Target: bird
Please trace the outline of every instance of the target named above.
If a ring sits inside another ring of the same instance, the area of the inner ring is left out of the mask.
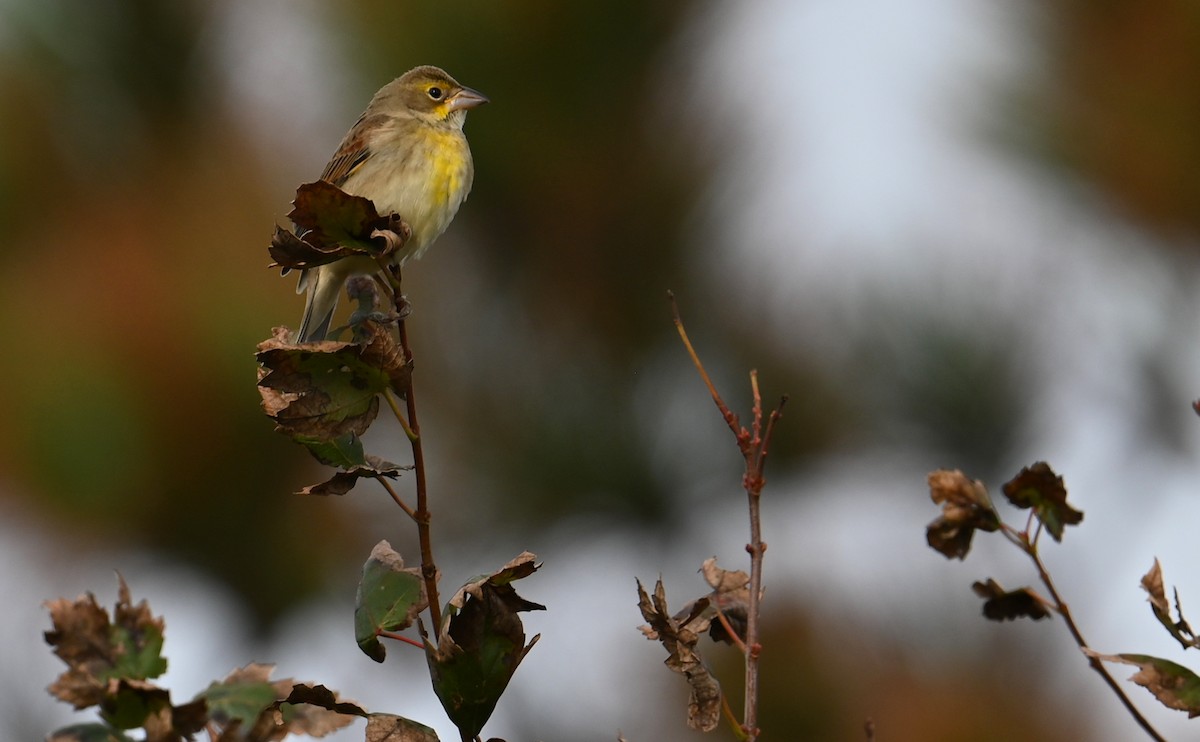
[[[439,67],[422,64],[381,87],[341,143],[320,177],[351,195],[369,198],[380,214],[397,213],[410,227],[411,235],[400,251],[391,257],[396,266],[421,255],[444,232],[471,190],[474,172],[473,160],[463,129],[467,111],[490,101],[483,93],[462,85]],[[326,340],[341,291],[347,279],[357,275],[376,275],[381,271],[377,262],[367,255],[355,255],[302,271],[296,293],[307,293],[303,318],[296,336],[301,343]]]

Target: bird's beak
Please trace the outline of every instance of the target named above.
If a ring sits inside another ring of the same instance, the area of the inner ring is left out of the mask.
[[[458,110],[470,109],[489,102],[489,99],[481,93],[471,88],[464,87],[448,99],[448,110],[452,112]]]

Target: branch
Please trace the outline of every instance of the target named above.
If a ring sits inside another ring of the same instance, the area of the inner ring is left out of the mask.
[[[752,432],[741,426],[737,415],[732,413],[716,389],[690,341],[680,316],[673,294],[668,292],[674,324],[687,351],[718,409],[735,437],[745,462],[743,486],[747,495],[750,526],[750,539],[746,547],[751,563],[745,640],[740,645],[745,658],[745,697],[740,736],[751,742],[758,739],[759,660],[762,648],[759,638],[760,597],[762,589],[762,564],[767,545],[762,539],[760,506],[762,490],[765,484],[764,469],[772,437],[787,397],[782,398],[778,408],[768,414],[764,429],[763,411],[757,371],[749,372],[753,403]],[[718,619],[729,628],[724,616],[718,611]]]
[[[1034,563],[1040,579],[1054,602],[1056,610],[1063,618],[1069,631],[1081,650],[1091,650],[1074,620],[1067,604],[1063,601],[1054,584],[1049,573],[1042,562],[1034,544],[1027,544],[1024,549]],[[1100,659],[1090,652],[1085,651],[1088,657],[1089,665],[1098,672],[1141,728],[1156,742],[1165,742],[1165,740],[1142,715],[1124,692],[1119,684],[1106,669]]]
[[[426,588],[433,634],[436,643],[441,631],[441,606],[437,586],[438,573],[432,550],[431,522],[432,515],[428,507],[428,495],[425,464],[416,407],[413,378],[410,373],[403,394],[406,404],[406,415],[400,415],[393,398],[388,394],[388,400],[401,422],[412,448],[416,493],[417,497],[416,508],[409,513],[417,525],[421,564],[421,572]],[[401,291],[401,275],[399,267],[394,268],[385,260],[379,259],[383,275],[387,277],[393,305],[398,317],[398,330],[401,347],[406,361],[411,364],[413,358],[406,329],[407,303]]]

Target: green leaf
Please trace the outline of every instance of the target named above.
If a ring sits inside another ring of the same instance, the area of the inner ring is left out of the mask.
[[[207,704],[211,718],[221,723],[239,722],[247,727],[252,726],[262,712],[278,700],[279,694],[271,683],[263,681],[236,681],[230,682],[213,683],[199,695]]]
[[[1104,655],[1085,649],[1085,653],[1096,659],[1136,666],[1140,670],[1129,679],[1146,688],[1166,707],[1187,712],[1190,719],[1200,715],[1200,678],[1188,668],[1171,661],[1147,655],[1135,654]]]
[[[102,719],[112,726],[119,729],[130,729],[147,726],[149,718],[166,713],[168,719],[171,706],[169,692],[144,681],[120,679],[117,684],[115,693],[108,694],[100,705]]]
[[[353,433],[348,433],[331,439],[323,439],[300,435],[295,437],[296,442],[308,448],[313,457],[323,464],[343,469],[348,469],[366,464],[364,447],[359,436]]]
[[[1033,508],[1037,517],[1054,539],[1061,542],[1065,525],[1076,525],[1082,521],[1083,513],[1072,508],[1066,502],[1067,492],[1062,479],[1044,462],[1037,462],[1030,467],[1025,468],[1015,477],[1003,486],[1003,492],[1012,504],[1023,509]]]
[[[135,742],[132,738],[104,724],[94,723],[85,723],[66,727],[56,730],[47,737],[46,742]]]
[[[435,691],[448,715],[465,738],[475,738],[489,718],[517,667],[539,638],[535,636],[527,645],[519,612],[546,608],[518,596],[510,583],[537,571],[536,556],[525,552],[496,572],[476,578],[463,586],[448,603],[437,648],[427,645],[427,656]]]
[[[376,545],[364,566],[356,597],[355,618],[355,636],[360,649],[377,662],[384,662],[386,650],[378,638],[381,631],[396,632],[411,626],[420,612],[429,606],[420,570],[416,568],[405,568],[401,557],[385,539]]]
[[[146,679],[158,677],[167,670],[167,660],[161,656],[164,637],[158,626],[148,625],[135,632],[124,626],[111,626],[110,631],[110,640],[116,651],[116,660],[113,667],[100,675],[101,679],[116,678]]]
[[[1172,617],[1171,607],[1166,598],[1161,566],[1156,557],[1151,569],[1141,580],[1142,587],[1149,595],[1148,600],[1155,616],[1171,635],[1178,641],[1184,649],[1200,646],[1200,637],[1196,636],[1183,615],[1177,589],[1175,593],[1175,613],[1179,619]]]

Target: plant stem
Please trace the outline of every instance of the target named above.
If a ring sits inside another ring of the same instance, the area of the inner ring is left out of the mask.
[[[421,561],[421,570],[426,589],[434,641],[439,640],[441,627],[441,606],[437,587],[438,573],[432,550],[431,515],[428,506],[428,495],[422,442],[415,399],[413,376],[410,372],[404,391],[406,414],[401,416],[389,391],[386,396],[411,443],[417,500],[415,509],[410,514],[417,526]],[[400,267],[391,265],[387,258],[376,257],[391,294],[392,303],[398,319],[398,330],[401,347],[407,363],[412,365],[413,359],[406,328],[407,303],[403,295]]]
[[[424,649],[424,644],[408,637],[394,632],[383,630],[378,631],[379,636],[392,639],[398,641],[414,646],[418,648]]]
[[[416,517],[415,513],[411,507],[407,505],[396,491],[390,484],[384,476],[376,476],[375,478],[384,488],[400,508],[411,518],[415,521]]]
[[[739,444],[745,432],[741,429],[737,416],[730,411],[720,396],[690,341],[681,319],[673,293],[668,292],[668,296],[671,306],[673,321],[679,335],[693,363],[706,386],[711,396],[729,427],[739,439]]]
[[[1082,635],[1071,614],[1068,606],[1062,599],[1055,586],[1034,545],[1027,545],[1023,547],[1034,563],[1040,579],[1054,602],[1057,611],[1063,618],[1071,635],[1080,649],[1089,650],[1089,646]],[[1102,677],[1137,723],[1150,737],[1158,742],[1165,742],[1165,740],[1140,713],[1099,659],[1089,654],[1088,658],[1089,664]]]
[[[404,394],[407,410],[408,432],[412,450],[417,499],[415,511],[411,514],[417,525],[421,560],[421,569],[427,593],[433,635],[435,642],[440,638],[441,623],[441,611],[437,585],[438,572],[432,550],[431,521],[432,517],[428,507],[428,496],[426,480],[426,471],[414,392],[414,385],[410,373]],[[406,359],[411,365],[412,357],[405,321],[401,319],[398,324],[400,341]]]
[[[770,413],[761,437],[763,412],[756,371],[751,371],[751,381],[754,397],[754,435],[751,441],[744,443],[742,447],[746,462],[745,489],[747,494],[750,525],[750,543],[746,546],[751,562],[746,640],[745,700],[744,729],[749,740],[757,740],[759,732],[757,721],[759,662],[762,647],[759,641],[760,605],[762,586],[762,564],[767,545],[762,539],[761,526],[761,492],[765,482],[764,469],[772,436],[787,398],[782,399],[779,407]]]
[[[759,688],[759,659],[762,648],[759,642],[759,622],[763,556],[768,545],[762,540],[760,506],[762,489],[765,484],[764,469],[770,441],[786,398],[782,399],[779,407],[769,414],[764,432],[761,397],[756,370],[750,372],[753,407],[752,431],[746,430],[721,398],[691,343],[680,316],[673,294],[668,292],[675,327],[692,361],[716,405],[736,439],[745,462],[743,484],[748,500],[750,527],[750,542],[745,546],[751,560],[745,641],[741,646],[745,659],[745,692],[743,718],[740,731],[744,739],[754,742],[760,733],[757,723]],[[723,614],[719,615],[728,630]]]

